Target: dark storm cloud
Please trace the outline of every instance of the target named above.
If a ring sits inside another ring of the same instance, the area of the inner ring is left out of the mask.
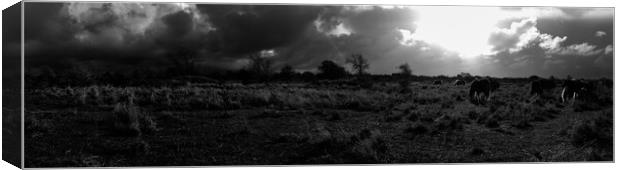
[[[131,68],[136,66],[155,67],[168,64],[166,52],[171,49],[175,49],[172,44],[179,45],[179,41],[175,42],[169,41],[173,39],[184,39],[180,35],[187,31],[188,27],[193,27],[182,23],[187,21],[180,18],[183,14],[170,12],[170,5],[147,5],[112,3],[78,3],[74,4],[64,3],[26,3],[25,25],[26,29],[26,60],[29,67],[34,68],[41,67],[66,68],[77,65],[89,65],[90,69],[97,70]],[[159,39],[168,43],[158,43]]]
[[[21,7],[19,2],[2,11],[2,26],[3,24],[2,33],[2,64],[3,70],[2,74],[3,78],[3,88],[19,88],[19,81],[21,74],[20,64],[21,62],[21,23]]]
[[[612,15],[604,18],[578,18],[574,19],[548,18],[540,18],[537,27],[541,32],[546,33],[553,35],[560,36],[568,36],[566,43],[571,44],[584,42],[588,42],[599,46],[603,46],[608,45],[613,43],[613,20]],[[602,37],[596,37],[595,35],[597,31],[603,31],[607,33],[607,35]]]
[[[4,44],[11,43],[20,43],[21,39],[21,23],[20,25],[21,19],[21,10],[19,3],[3,10],[3,26],[2,30],[3,34],[3,42]]]
[[[191,14],[188,13],[183,11],[179,11],[179,12],[164,16],[162,19],[163,21],[169,29],[167,30],[174,36],[181,36],[179,37],[185,36],[185,35],[193,30],[193,22]]]
[[[240,5],[231,6],[221,5],[198,5],[185,8],[169,4],[97,3],[74,3],[70,4],[52,3],[29,3],[27,7],[26,24],[28,63],[33,66],[44,65],[52,67],[61,67],[82,62],[118,63],[119,66],[126,65],[147,64],[173,62],[179,55],[196,55],[200,63],[207,65],[230,65],[248,54],[281,47],[303,38],[308,29],[313,29],[312,24],[322,10],[320,6],[280,6],[266,5],[262,6]],[[35,29],[44,27],[50,29]]]
[[[65,41],[71,37],[72,28],[67,26],[67,24],[71,25],[71,22],[61,17],[61,9],[63,8],[63,4],[57,3],[24,3],[24,20],[25,24],[24,31],[25,31],[24,35],[26,40],[35,40],[49,42],[56,42]]]
[[[242,55],[268,49],[280,47],[298,39],[302,37],[304,32],[308,29],[321,11],[321,7],[309,6],[259,5],[261,6],[237,6],[215,5],[199,5],[196,6],[200,11],[208,16],[210,22],[216,30],[212,32],[216,46],[215,51],[221,52],[233,55]]]

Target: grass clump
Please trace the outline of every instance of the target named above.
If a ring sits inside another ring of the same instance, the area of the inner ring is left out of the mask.
[[[144,113],[140,112],[139,108],[131,105],[119,103],[115,105],[112,116],[110,121],[111,123],[112,129],[116,135],[127,136],[139,136],[144,133],[154,132],[158,130],[156,123],[152,118]]]
[[[420,123],[414,123],[416,124],[411,124],[407,127],[404,130],[404,132],[413,136],[422,135],[428,133],[430,131],[428,127],[425,126]]]

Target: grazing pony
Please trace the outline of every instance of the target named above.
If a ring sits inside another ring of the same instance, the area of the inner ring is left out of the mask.
[[[568,102],[570,99],[570,105],[574,104],[576,98],[582,96],[587,94],[585,93],[589,90],[588,85],[585,81],[581,80],[565,80],[563,84],[563,89],[561,95],[562,103]]]
[[[552,80],[543,79],[539,79],[531,82],[530,91],[530,95],[536,95],[540,96],[543,95],[544,92],[555,88],[556,86],[555,82]]]
[[[472,82],[470,86],[469,96],[472,103],[477,104],[483,103],[485,98],[486,96],[486,100],[490,100],[491,94],[493,92],[499,88],[499,83],[496,81],[489,78],[485,78],[483,79],[477,79]]]

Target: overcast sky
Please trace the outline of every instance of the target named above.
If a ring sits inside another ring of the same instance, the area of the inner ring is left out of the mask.
[[[247,62],[247,54],[258,53],[273,60],[276,69],[288,64],[299,70],[315,70],[322,60],[331,60],[344,65],[345,58],[353,54],[361,54],[369,60],[370,65],[369,72],[375,74],[389,74],[397,72],[397,65],[408,63],[416,75],[454,75],[460,72],[501,77],[524,77],[532,75],[564,77],[569,76],[590,78],[613,77],[613,8],[494,7],[440,6],[318,6],[218,5],[171,3],[164,4],[140,3],[115,3],[110,4],[91,3],[25,3],[25,55],[28,68],[62,68],[77,64],[95,70],[119,70],[138,67],[157,68],[169,67],[175,57],[186,55],[197,56],[198,65],[205,70],[233,70],[242,68]],[[19,36],[15,36],[13,43],[19,43]]]

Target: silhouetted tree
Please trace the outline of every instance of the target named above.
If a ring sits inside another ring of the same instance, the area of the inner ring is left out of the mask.
[[[179,48],[179,49],[173,52],[168,54],[169,59],[172,61],[176,68],[173,70],[175,70],[180,74],[192,74],[195,72],[197,57],[196,52],[193,50],[188,49],[184,48]]]
[[[364,71],[369,68],[369,65],[366,59],[360,54],[354,54],[350,56],[352,57],[347,58],[346,63],[352,64],[351,65],[353,69],[355,73],[356,72],[358,76],[361,75],[362,75],[366,72]]]
[[[307,82],[312,81],[315,79],[315,74],[311,72],[307,71],[305,73],[304,71],[301,75],[301,78],[305,81]]]
[[[463,72],[462,72],[458,74],[457,77],[459,79],[463,80],[467,82],[473,81],[474,78],[476,78],[469,73]]]
[[[411,92],[411,89],[409,88],[410,82],[410,78],[412,74],[412,71],[408,63],[405,63],[397,67],[400,69],[400,73],[398,74],[403,78],[398,82],[401,88],[401,93],[407,93]]]
[[[407,64],[409,63],[405,63],[399,66],[398,67],[399,71],[400,69],[400,74],[403,76],[410,76],[412,75],[412,71],[410,66]]]
[[[285,65],[281,70],[279,74],[279,77],[284,80],[288,80],[287,81],[292,79],[292,77],[296,74],[292,67],[292,66],[289,65]]]
[[[342,67],[332,61],[326,60],[321,63],[321,64],[318,68],[318,69],[320,72],[318,76],[322,78],[329,79],[337,79],[345,77],[347,74],[347,73],[344,67]]]
[[[271,69],[272,61],[262,56],[258,53],[254,53],[249,55],[250,62],[248,66],[248,71],[255,75],[263,77],[271,74]]]

